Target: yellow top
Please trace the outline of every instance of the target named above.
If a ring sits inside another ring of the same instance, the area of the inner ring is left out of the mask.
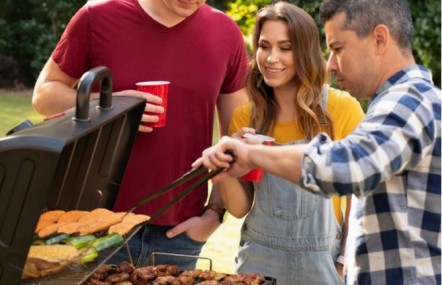
[[[330,87],[329,89],[327,101],[327,111],[330,115],[333,121],[334,133],[335,140],[338,140],[347,136],[359,123],[364,118],[364,113],[358,101],[346,92],[341,90],[335,89]],[[284,122],[277,122],[275,127],[274,134],[265,134],[274,137],[276,143],[287,143],[304,139],[304,136],[301,131],[298,121],[288,121]],[[229,134],[232,134],[242,127],[249,126],[251,111],[251,103],[245,103],[237,108],[233,113],[229,128]],[[342,222],[342,213],[343,209],[341,204],[342,200],[340,197],[333,197],[334,208],[337,221]]]

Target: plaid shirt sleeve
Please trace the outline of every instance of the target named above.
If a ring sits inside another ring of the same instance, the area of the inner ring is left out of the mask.
[[[337,193],[341,195],[353,193],[360,197],[368,194],[377,188],[382,183],[390,179],[401,172],[412,169],[427,156],[431,156],[432,149],[436,140],[436,133],[435,116],[431,102],[423,96],[412,90],[403,89],[407,87],[398,86],[390,89],[388,94],[379,95],[371,104],[365,118],[356,130],[346,138],[339,141],[333,142],[324,134],[317,136],[310,144],[305,153],[303,164],[303,182],[305,187],[315,192],[321,192],[328,196]]]
[[[347,261],[347,284],[441,284],[441,91],[432,85],[424,69],[412,65],[408,70],[401,71],[384,84],[373,97],[365,118],[354,132],[342,140],[333,142],[323,133],[310,142],[304,154],[301,184],[310,191],[327,196],[336,194],[343,195],[352,193],[359,197],[352,202],[349,232],[346,249]]]

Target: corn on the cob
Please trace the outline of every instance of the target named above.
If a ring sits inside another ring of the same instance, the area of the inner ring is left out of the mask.
[[[79,255],[79,251],[73,246],[67,245],[54,244],[52,245],[32,245],[28,253],[28,257],[43,259],[49,261],[59,261],[68,260],[76,257]]]

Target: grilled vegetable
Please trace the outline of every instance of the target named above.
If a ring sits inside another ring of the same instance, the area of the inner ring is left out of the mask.
[[[98,252],[108,248],[119,246],[123,244],[124,242],[124,238],[120,235],[115,233],[108,235],[104,236],[97,239],[91,244]]]
[[[85,263],[94,261],[98,256],[98,252],[95,248],[91,246],[92,247],[88,247],[85,253],[83,254],[81,260],[80,258],[80,263]]]
[[[63,233],[61,234],[56,234],[43,239],[43,241],[44,243],[49,245],[58,243],[63,240],[69,237],[69,235]]]
[[[73,246],[65,245],[54,244],[52,245],[32,245],[29,250],[28,257],[38,258],[43,259],[50,261],[56,261],[68,259],[76,257],[79,253],[77,249]]]
[[[83,236],[70,236],[63,240],[62,239],[62,243],[63,243],[74,246],[75,248],[80,249],[81,249],[88,245],[97,239],[94,235],[85,235]]]

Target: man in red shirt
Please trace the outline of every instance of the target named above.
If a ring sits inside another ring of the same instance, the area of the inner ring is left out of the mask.
[[[160,113],[164,110],[155,104],[161,101],[156,96],[134,90],[136,82],[152,80],[166,80],[171,82],[169,90],[166,127],[152,129],[141,124],[115,205],[114,211],[126,211],[139,199],[159,189],[181,176],[189,170],[189,166],[212,142],[212,138],[215,108],[218,115],[221,134],[226,134],[232,110],[247,99],[243,90],[248,58],[241,32],[235,23],[223,13],[205,4],[203,0],[105,0],[101,1],[89,1],[74,15],[36,82],[33,97],[33,105],[40,114],[49,115],[64,111],[74,106],[76,94],[74,87],[83,73],[97,66],[106,66],[112,71],[114,95],[143,97],[147,100],[145,111]],[[219,224],[219,215],[216,210],[223,207],[216,191],[212,191],[209,203],[216,205],[205,211],[204,206],[208,196],[207,185],[203,185],[191,194],[138,233],[130,242],[134,261],[140,266],[149,263],[150,252],[167,252],[192,255],[198,255],[205,242]],[[137,213],[152,215],[162,206],[183,190],[184,185],[156,200],[137,209]],[[157,263],[177,263],[183,267],[194,267],[196,260],[179,260],[172,258]],[[143,114],[142,123],[158,121],[158,116]],[[94,100],[99,94],[91,94]]]

